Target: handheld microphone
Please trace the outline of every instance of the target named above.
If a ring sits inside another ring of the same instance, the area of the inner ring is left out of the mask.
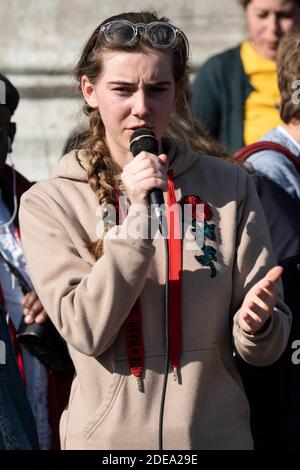
[[[135,158],[139,153],[143,151],[158,155],[159,149],[159,144],[157,139],[154,133],[151,129],[147,128],[139,128],[134,131],[130,139],[130,150]],[[155,213],[161,218],[160,210],[157,211],[158,206],[164,205],[164,199],[162,190],[158,189],[153,189],[149,194],[149,200],[151,205],[155,206]]]

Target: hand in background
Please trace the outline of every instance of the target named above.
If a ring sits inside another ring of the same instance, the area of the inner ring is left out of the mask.
[[[44,323],[48,317],[35,291],[31,291],[24,296],[22,301],[24,318],[25,323],[30,324],[34,322],[39,323]]]

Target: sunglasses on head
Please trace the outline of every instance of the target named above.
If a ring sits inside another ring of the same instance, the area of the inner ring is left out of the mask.
[[[107,42],[118,45],[133,45],[139,40],[139,31],[144,31],[148,40],[153,47],[162,48],[168,48],[174,44],[179,34],[183,36],[183,32],[176,27],[166,22],[158,21],[147,24],[141,23],[133,23],[127,20],[114,20],[104,24],[100,27],[99,34],[103,34]]]

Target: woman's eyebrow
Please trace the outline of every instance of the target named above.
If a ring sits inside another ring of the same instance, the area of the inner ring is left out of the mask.
[[[110,84],[119,85],[128,85],[132,86],[136,85],[136,83],[124,80],[113,80],[115,81],[111,81],[107,82]],[[162,86],[165,85],[169,85],[172,83],[169,81],[164,80],[162,81],[151,81],[146,84],[146,86],[158,85]]]
[[[163,80],[161,81],[155,81],[147,83],[146,86],[154,86],[152,85],[157,86],[157,85],[160,86],[164,86],[169,85],[172,83],[169,81]]]
[[[135,83],[134,82],[130,82],[123,80],[117,80],[113,81],[109,81],[108,83],[111,84],[122,85],[120,84],[125,85],[135,85]]]

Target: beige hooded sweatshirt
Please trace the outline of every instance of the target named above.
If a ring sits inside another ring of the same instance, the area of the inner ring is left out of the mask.
[[[135,223],[137,217],[132,207],[123,223],[110,229],[104,240],[104,255],[95,262],[86,245],[98,238],[96,231],[100,218],[97,198],[87,182],[85,151],[74,151],[62,158],[50,179],[36,184],[22,198],[20,217],[23,244],[34,286],[46,310],[58,330],[67,342],[76,371],[68,406],[61,418],[61,441],[63,449],[158,449],[159,415],[163,381],[164,350],[165,245],[161,237],[150,239],[137,239],[130,235],[129,225]],[[216,276],[211,278],[211,267],[200,264],[195,257],[202,254],[201,248],[187,249],[183,240],[182,291],[182,349],[180,363],[180,380],[174,381],[171,369],[166,392],[163,433],[164,449],[251,449],[253,445],[250,432],[248,403],[234,363],[233,349],[248,363],[259,366],[268,365],[278,358],[286,346],[291,322],[290,312],[282,301],[279,285],[279,300],[267,328],[256,336],[247,334],[240,329],[237,320],[238,310],[247,291],[276,263],[272,255],[266,223],[254,188],[247,174],[243,169],[214,157],[200,156],[173,142],[169,154],[169,163],[174,172],[176,200],[181,201],[186,195],[195,195],[209,204],[212,211],[212,221],[216,227],[216,241],[206,240],[216,251]],[[145,358],[143,377],[144,392],[138,391],[137,380],[129,371],[124,323],[138,296],[141,303]],[[144,213],[141,225],[150,220]]]

